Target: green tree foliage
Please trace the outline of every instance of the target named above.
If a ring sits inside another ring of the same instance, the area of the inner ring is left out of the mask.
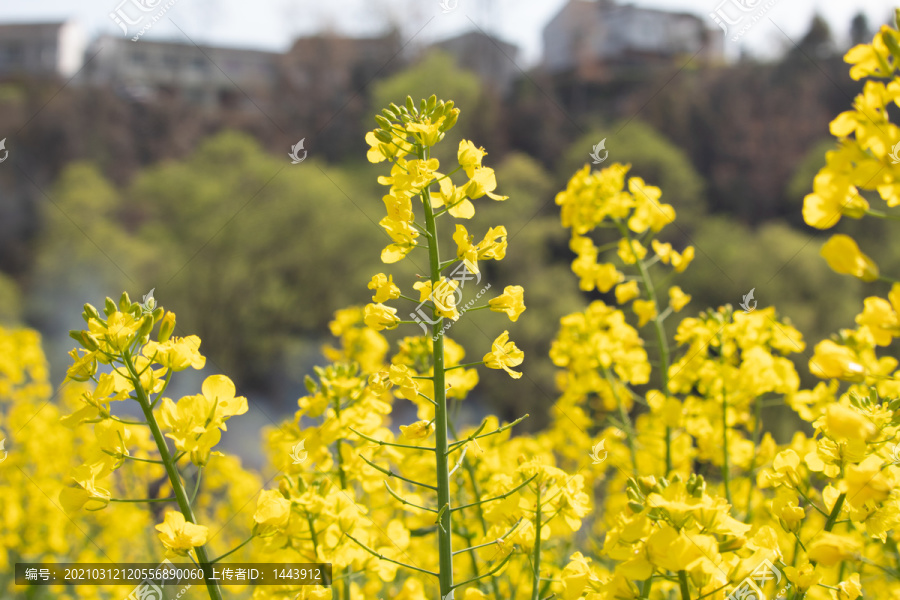
[[[335,308],[364,300],[371,266],[347,259],[347,247],[361,250],[353,256],[377,255],[386,238],[370,216],[359,208],[371,204],[350,175],[308,159],[295,166],[286,158],[267,156],[250,137],[235,133],[223,133],[207,141],[185,162],[168,163],[143,171],[129,191],[130,208],[140,215],[136,235],[157,248],[144,280],[147,287],[156,287],[158,297],[176,310],[183,329],[199,332],[218,368],[243,374],[245,382],[259,383],[276,364],[285,344],[298,336],[322,336]],[[233,320],[220,318],[225,313],[234,315]]]

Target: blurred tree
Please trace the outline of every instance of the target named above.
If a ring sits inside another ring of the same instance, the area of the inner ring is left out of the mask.
[[[803,57],[807,60],[819,60],[827,58],[834,54],[836,50],[830,27],[827,22],[820,14],[816,13],[811,20],[809,28],[803,38],[788,53],[786,60]]]
[[[143,172],[128,192],[129,210],[139,214],[138,238],[154,246],[153,260],[141,276],[146,288],[155,287],[158,300],[178,314],[180,331],[198,333],[204,341],[204,350],[218,370],[238,374],[242,383],[271,392],[269,378],[280,374],[280,357],[285,345],[303,336],[318,338],[324,335],[334,310],[367,300],[367,280],[381,268],[375,262],[388,237],[376,224],[382,213],[380,202],[348,174],[319,164],[312,157],[299,165],[265,154],[251,137],[231,132],[212,137],[184,162],[166,163]]]
[[[864,12],[860,11],[852,19],[850,27],[850,40],[851,46],[866,43],[870,43],[872,39],[873,33],[870,28],[868,18]]]
[[[81,307],[84,301],[101,302],[106,295],[118,296],[123,288],[139,292],[135,287],[139,280],[137,265],[142,257],[152,255],[153,247],[135,239],[119,225],[121,195],[93,164],[78,162],[66,167],[48,194],[41,195],[41,230],[36,241],[34,265],[25,282],[25,317],[28,322],[37,326],[45,336],[47,353],[52,367],[60,368],[68,358],[64,354],[74,345],[66,333],[80,321]]]
[[[825,165],[825,153],[836,148],[834,138],[826,138],[819,141],[813,145],[800,162],[788,183],[785,193],[786,206],[785,217],[789,222],[797,227],[805,228],[802,213],[803,201],[806,195],[812,193],[814,179],[819,170]]]
[[[11,326],[22,322],[22,305],[21,294],[17,284],[12,278],[0,272],[0,325]]]

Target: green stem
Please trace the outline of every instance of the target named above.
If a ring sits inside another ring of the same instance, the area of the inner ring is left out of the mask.
[[[762,403],[757,399],[754,403],[755,414],[754,429],[754,447],[759,447],[762,428],[761,417]],[[748,489],[744,522],[748,523],[752,522],[753,511],[752,506],[752,502],[754,486],[750,483]],[[755,452],[752,458],[748,474],[751,479],[756,468],[757,455]]]
[[[653,282],[642,260],[637,257],[633,251],[632,238],[626,226],[616,219],[616,224],[622,236],[626,238],[633,253],[639,273],[646,289],[648,298],[654,305],[657,315],[653,322],[660,353],[660,370],[662,385],[662,392],[668,396],[669,392],[668,386],[669,354],[668,342],[662,321],[659,317],[659,306]],[[665,431],[666,451],[666,477],[672,471],[671,434],[671,428],[667,426]]]
[[[197,523],[186,491],[177,470],[176,465],[169,451],[166,440],[161,431],[152,410],[150,399],[143,387],[132,360],[130,353],[126,351],[123,355],[125,365],[129,372],[131,381],[134,386],[137,398],[157,446],[171,485],[173,489],[177,503],[186,522]],[[205,546],[198,546],[194,548],[198,561],[202,567],[207,588],[211,600],[223,600],[222,593],[216,580],[212,579],[212,572]]]
[[[244,546],[250,542],[254,539],[255,535],[251,535],[249,538],[233,549],[215,559],[210,562],[215,563],[220,561],[230,555],[237,551]]]
[[[841,493],[836,501],[834,506],[826,522],[825,526],[824,531],[829,532],[831,531],[838,517],[841,510],[846,497],[846,493]]]
[[[631,456],[633,470],[633,474],[635,478],[639,476],[638,469],[633,428],[630,419],[616,388],[616,383],[611,374],[609,368],[603,367],[604,375],[616,400],[619,417],[622,423],[622,428],[626,435],[626,443],[629,449]]]
[[[432,327],[433,363],[433,382],[435,409],[435,463],[437,483],[437,506],[451,508],[448,453],[448,420],[444,357],[444,339],[442,335],[443,321],[435,311],[435,322]],[[452,510],[444,510],[439,516],[438,540],[440,597],[445,598],[453,592],[452,524],[451,520]],[[432,237],[428,248],[432,289],[436,288],[441,279],[440,259],[434,211],[431,204],[430,193],[427,187],[422,190],[421,197],[424,209],[426,229]],[[420,159],[427,160],[428,154],[425,148],[418,153]]]
[[[730,468],[729,461],[728,438],[727,409],[727,394],[723,383],[722,398],[722,410],[723,444],[723,458],[722,473],[725,496],[728,503],[732,505],[732,499],[730,489]]]
[[[537,487],[536,510],[535,533],[535,543],[533,555],[533,583],[531,600],[539,600],[540,588],[541,541],[541,529],[542,525],[541,502],[541,490],[542,484],[538,483]]]
[[[678,576],[682,600],[690,600],[690,595],[687,577],[687,574],[685,570],[681,570],[678,572]]]
[[[133,499],[122,499],[110,498],[110,502],[129,503],[149,503],[168,502],[172,501],[176,499],[175,497],[171,497],[167,498],[155,498]]]
[[[342,439],[338,438],[335,443],[335,447],[340,483],[342,489],[347,489],[347,481],[343,463],[341,448],[342,444]],[[342,600],[351,600],[351,575],[352,571],[350,566],[346,566],[343,572],[345,576],[341,590],[341,596]],[[336,422],[340,422],[341,406],[341,399],[337,398],[334,404]]]
[[[825,532],[830,532],[832,529],[841,511],[847,493],[841,493],[837,499],[833,508],[827,519],[824,529]],[[799,600],[803,600],[806,596],[806,592],[804,592],[799,596]],[[816,561],[810,561],[814,568],[817,563]]]

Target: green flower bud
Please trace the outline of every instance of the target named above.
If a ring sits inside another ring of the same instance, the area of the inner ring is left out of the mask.
[[[88,303],[84,304],[84,309],[82,315],[86,323],[91,319],[102,320],[99,313],[95,307]]]
[[[392,128],[392,123],[386,118],[377,114],[374,119],[381,129],[385,131],[390,131]]]
[[[127,292],[123,292],[123,293],[119,301],[119,310],[122,312],[130,312],[132,307],[132,303],[129,296]]]
[[[164,317],[160,321],[160,328],[157,337],[157,341],[160,343],[164,343],[170,339],[175,327],[175,315],[171,311],[166,313]]]

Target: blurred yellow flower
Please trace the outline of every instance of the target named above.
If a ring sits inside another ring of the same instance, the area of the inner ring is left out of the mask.
[[[855,241],[849,236],[842,234],[834,234],[822,247],[820,253],[826,260],[831,268],[838,273],[852,275],[864,281],[874,281],[878,279],[879,275],[878,267],[868,256],[861,252]]]

